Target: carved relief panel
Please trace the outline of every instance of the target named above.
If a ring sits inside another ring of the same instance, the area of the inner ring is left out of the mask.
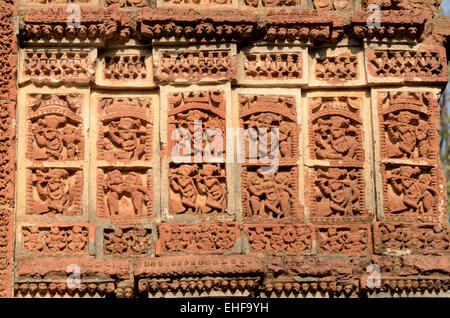
[[[323,10],[327,11],[334,10],[351,10],[355,7],[354,4],[354,0],[311,0],[314,9],[319,10]]]
[[[301,155],[299,151],[301,124],[300,92],[295,89],[241,89],[235,90],[234,101],[238,106],[236,110],[239,117],[239,132],[236,137],[237,143],[237,163],[241,163],[239,177],[241,186],[238,198],[241,205],[242,216],[245,222],[264,222],[269,220],[276,223],[297,222],[303,219],[302,198],[299,191],[303,174],[298,166]]]
[[[298,8],[301,4],[302,0],[240,0],[243,1],[243,2],[246,7],[255,8],[278,8],[276,7],[287,8],[296,7]]]
[[[20,231],[17,235],[18,240],[16,243],[17,250],[19,254],[27,253],[28,254],[53,255],[87,255],[90,247],[94,240],[94,227],[86,223],[38,223],[36,224],[24,225],[20,227]]]
[[[348,226],[336,226],[316,227],[316,234],[317,244],[316,246],[318,254],[335,254],[358,255],[364,255],[371,254],[372,245],[371,232],[369,226],[355,225],[350,225]]]
[[[89,98],[86,90],[76,89],[60,88],[51,93],[46,89],[31,86],[22,89],[19,99],[19,106],[23,111],[19,112],[18,129],[18,141],[17,188],[22,195],[17,196],[17,219],[19,223],[24,221],[41,222],[45,219],[50,222],[73,221],[82,221],[87,220],[87,204],[89,171],[86,138],[89,125],[86,119],[89,115]]]
[[[104,229],[103,238],[103,251],[104,255],[116,257],[128,257],[147,256],[151,253],[153,246],[151,234],[151,230],[149,229],[138,226],[127,226],[123,227],[118,227],[114,229]]]
[[[151,88],[156,87],[153,81],[153,60],[151,50],[137,49],[119,49],[115,50],[100,51],[99,62],[96,69],[96,85],[103,87],[122,88],[126,87],[131,89],[136,87],[145,88]]]
[[[230,222],[201,222],[192,224],[166,223],[162,223],[158,225],[159,238],[156,244],[156,255],[161,255],[179,252],[187,254],[220,254],[228,252],[232,252],[233,248],[240,233],[238,223]],[[239,249],[234,252],[240,253]]]
[[[61,85],[65,84],[88,85],[94,80],[95,66],[96,62],[96,50],[64,49],[26,49],[21,52],[21,59],[19,75],[19,81],[21,84],[30,82],[36,85]]]
[[[377,164],[379,171],[377,175],[377,186],[383,189],[383,200],[378,202],[379,218],[397,221],[411,221],[434,222],[445,214],[445,202],[441,200],[440,183],[440,164],[438,154],[438,109],[439,89],[417,87],[413,89],[372,89],[372,103],[378,106],[373,108],[374,125],[380,129],[375,129],[379,147],[375,148],[378,160]]]
[[[208,46],[198,45],[200,46],[176,47],[154,47],[153,54],[155,59],[154,64],[154,81],[162,85],[173,83],[198,83],[236,81],[236,47],[233,43],[224,45]]]
[[[356,47],[349,47],[347,48],[340,48],[326,49],[310,50],[310,58],[309,62],[312,67],[309,73],[309,80],[308,85],[312,87],[319,86],[362,86],[366,84],[363,51]]]
[[[276,85],[285,86],[290,86],[306,84],[308,80],[308,52],[306,48],[291,48],[268,46],[252,47],[248,49],[243,49],[238,56],[239,60],[238,67],[238,82],[241,84],[264,86]]]
[[[159,187],[153,187],[154,181],[159,175],[158,163],[159,159],[159,144],[152,141],[159,138],[159,120],[155,120],[159,114],[159,100],[156,94],[135,93],[128,91],[127,93],[119,94],[93,93],[91,100],[97,115],[91,117],[91,123],[96,129],[91,129],[91,148],[97,150],[91,169],[91,176],[96,176],[96,189],[92,189],[91,196],[96,198],[96,217],[105,218],[119,223],[128,221],[147,220],[154,216],[152,211],[158,207]]]
[[[373,184],[371,180],[372,172],[371,130],[370,109],[366,91],[336,92],[309,92],[305,102],[307,106],[303,111],[307,119],[308,132],[304,139],[305,150],[306,174],[307,215],[313,223],[322,224],[364,223],[370,222],[374,212]]]
[[[378,45],[372,44],[365,47],[365,61],[368,74],[367,78],[369,83],[383,83],[387,81],[396,83],[421,82],[447,82],[447,63],[445,51],[443,47],[432,46],[428,45],[405,46],[395,45]]]
[[[178,7],[187,6],[202,8],[231,7],[236,7],[239,0],[157,0],[157,7],[170,6],[174,6]]]
[[[218,219],[234,219],[234,198],[227,193],[233,193],[233,176],[230,172],[231,163],[225,163],[226,145],[226,128],[230,126],[231,116],[230,85],[213,86],[196,86],[189,89],[166,87],[162,88],[162,97],[167,106],[162,105],[162,111],[167,110],[166,115],[162,114],[161,137],[163,141],[162,180],[161,189],[168,189],[162,193],[163,217],[175,221],[197,220]],[[164,146],[166,137],[168,147]]]

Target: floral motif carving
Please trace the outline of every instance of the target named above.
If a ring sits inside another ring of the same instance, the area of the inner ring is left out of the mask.
[[[30,175],[28,180],[27,203],[27,213],[39,215],[55,215],[59,214],[64,216],[81,215],[82,170],[77,170],[54,168],[44,168],[40,169],[30,169]]]
[[[232,0],[163,0],[164,5],[165,4],[176,5],[181,5],[202,6],[213,6],[226,5],[230,5],[232,4]]]
[[[244,226],[244,231],[247,235],[251,250],[252,251],[266,253],[308,253],[312,252],[312,248],[314,237],[314,233],[311,226],[307,225],[289,225],[261,224],[253,224]]]
[[[249,6],[254,8],[263,7],[288,7],[297,6],[301,4],[301,0],[245,0],[244,2],[246,6]]]
[[[138,227],[123,227],[125,228],[107,229],[104,230],[104,255],[113,255],[117,257],[128,257],[148,255],[152,246],[151,235],[151,231],[147,229]]]
[[[62,95],[50,94],[30,94],[28,106],[28,132],[29,130],[27,157],[35,161],[51,161],[82,160],[84,153],[84,143],[82,131],[82,119],[81,114],[82,108],[82,96],[77,94]]]
[[[415,253],[417,253],[450,252],[450,231],[448,226],[434,223],[406,224],[408,223],[377,223],[374,229],[375,245],[375,249],[378,253],[403,252],[409,251]]]
[[[273,174],[265,174],[261,173],[261,168],[256,168],[245,167],[242,172],[242,197],[243,213],[244,217],[255,219],[260,218],[268,218],[281,220],[295,218],[297,219],[301,218],[300,209],[298,202],[298,174],[297,167],[280,167],[277,173]]]
[[[152,151],[153,119],[153,107],[151,98],[118,97],[105,97],[100,99],[99,104],[99,139],[98,144],[99,154],[99,158],[111,162],[119,161],[130,162],[140,160],[151,160]]]
[[[227,197],[226,174],[224,166],[219,164],[186,165],[173,166],[170,168],[169,181],[169,213],[174,214],[217,215],[215,214],[224,215],[227,209]]]
[[[22,235],[23,239],[22,246],[24,250],[30,253],[47,254],[86,254],[88,247],[90,233],[91,229],[87,226],[82,224],[68,225],[50,225],[34,225],[22,227]]]
[[[97,210],[98,217],[104,217],[112,219],[124,219],[150,217],[152,212],[152,178],[150,169],[124,168],[107,168],[98,170],[98,195],[97,199],[98,211]]]
[[[350,255],[361,254],[365,254],[369,253],[371,245],[370,233],[368,227],[364,226],[353,226],[335,226],[321,227],[316,229],[317,245],[317,253],[336,254],[345,254]]]
[[[159,52],[157,67],[157,72],[155,75],[155,81],[162,84],[180,81],[197,82],[205,78],[211,79],[234,80],[236,71],[235,58],[231,56],[231,52],[227,50],[206,51],[198,50],[185,50],[181,52],[171,51],[165,51]]]
[[[327,160],[333,162],[362,162],[364,159],[364,152],[362,146],[362,126],[361,113],[362,99],[358,97],[319,97],[310,99],[309,108],[310,116],[309,135],[309,146],[312,159]]]
[[[222,253],[232,249],[239,235],[239,224],[232,222],[202,222],[191,224],[167,223],[162,223],[158,225],[159,239],[156,244],[156,251],[157,255],[161,255],[174,252],[181,252],[191,254],[206,254]]]
[[[303,73],[303,68],[302,53],[283,53],[254,53],[244,54],[244,69],[245,77],[249,79],[266,80],[276,80],[297,79],[302,77]]]
[[[317,80],[333,82],[340,81],[347,81],[356,80],[359,78],[358,63],[358,59],[356,55],[345,53],[347,54],[341,54],[337,56],[325,57],[316,58],[315,77]]]
[[[90,59],[89,51],[75,50],[38,50],[34,51],[25,51],[24,66],[24,76],[28,78],[36,85],[45,85],[43,84],[55,85],[72,83],[77,84],[87,84],[92,81],[95,70],[95,65]]]

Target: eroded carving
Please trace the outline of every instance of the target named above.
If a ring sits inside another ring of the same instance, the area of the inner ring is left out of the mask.
[[[259,160],[274,160],[277,155],[280,162],[291,161],[296,161],[298,156],[298,139],[299,127],[296,123],[297,119],[295,97],[291,96],[273,95],[246,95],[240,94],[239,99],[240,125],[244,130],[246,134],[244,147],[247,161],[255,163]]]
[[[124,227],[126,228],[106,229],[104,231],[104,255],[113,255],[117,257],[127,257],[148,255],[152,246],[151,231],[148,229],[137,227]]]
[[[181,5],[202,6],[211,6],[226,5],[230,5],[232,4],[232,0],[163,0],[164,5],[165,4],[176,5]]]
[[[309,134],[309,144],[311,158],[318,159],[341,162],[346,161],[357,161],[362,162],[364,159],[364,154],[362,146],[362,124],[361,115],[362,99],[358,97],[319,97],[310,99],[309,108],[310,117]]]
[[[200,157],[200,161],[204,159],[208,156],[219,158],[225,155],[225,93],[221,90],[215,90],[211,91],[197,91],[189,92],[171,93],[167,96],[168,100],[168,118],[170,145],[170,152],[172,156],[176,155],[190,160],[189,154],[195,158]],[[174,131],[176,128],[178,132]]]
[[[82,172],[81,170],[54,168],[45,168],[41,169],[30,169],[30,175],[28,180],[27,203],[27,214],[46,215],[55,215],[59,214],[64,216],[81,215]]]
[[[68,225],[64,226],[60,225],[34,225],[22,227],[23,247],[27,252],[42,254],[83,254],[87,253],[90,231],[88,227],[80,224]]]
[[[127,219],[130,218],[137,218],[150,217],[152,212],[152,200],[153,196],[152,189],[152,181],[151,170],[134,168],[118,169],[110,168],[108,169],[99,169],[98,176],[98,196],[97,200],[98,208],[98,216],[114,219],[119,218]]]
[[[347,81],[356,80],[359,78],[358,61],[358,57],[355,55],[346,53],[336,56],[326,57],[322,57],[316,58],[315,72],[315,76],[316,80],[333,82],[340,81]]]
[[[226,174],[224,166],[219,164],[186,165],[174,166],[170,167],[169,182],[169,213],[174,214],[217,215],[215,214],[224,215],[227,207],[227,197]]]
[[[422,216],[430,218],[433,217],[436,210],[437,198],[438,192],[436,188],[437,177],[435,168],[404,165],[394,165],[388,164],[382,170],[384,191],[385,213],[387,212],[387,217],[395,217],[420,219]]]
[[[361,216],[366,214],[364,203],[364,179],[362,173],[362,169],[354,168],[333,168],[315,168],[310,177],[311,193],[311,208],[313,217],[327,217],[332,218],[338,216],[348,217]]]
[[[99,159],[107,160],[111,162],[118,161],[130,162],[140,160],[151,160],[152,151],[153,119],[153,107],[151,98],[124,97],[105,97],[100,99],[99,104],[99,139],[98,143],[99,155]]]
[[[201,223],[189,224],[167,223],[162,223],[158,225],[159,237],[156,247],[156,251],[158,255],[174,252],[182,252],[191,254],[203,254],[222,253],[231,250],[239,236],[239,224],[232,222],[199,222]]]
[[[316,230],[317,244],[317,253],[338,254],[347,254],[351,255],[358,254],[365,254],[369,252],[370,244],[369,230],[367,227],[351,226],[331,226],[327,227],[321,227]]]
[[[244,1],[245,5],[255,8],[262,7],[286,7],[297,6],[301,4],[301,0],[246,0]]]
[[[104,57],[103,68],[103,72],[105,80],[120,81],[146,80],[149,76],[145,61],[147,56],[135,54],[126,55],[120,54],[121,55],[107,56]]]
[[[242,193],[243,215],[250,218],[270,218],[277,219],[300,218],[300,208],[298,202],[298,173],[296,167],[280,167],[277,173],[273,174],[269,173],[263,174],[260,168],[252,168],[248,167],[243,169],[242,176]]]
[[[437,135],[435,119],[437,104],[433,94],[429,93],[399,92],[388,92],[379,94],[378,104],[380,115],[381,146],[382,157],[415,160],[422,160],[435,159],[437,155]]]
[[[28,113],[28,132],[29,130],[27,157],[33,160],[38,161],[44,160],[49,161],[82,160],[84,152],[84,143],[82,129],[82,119],[83,97],[78,94],[61,95],[51,94],[29,94]]]
[[[366,8],[371,5],[376,5],[383,10],[404,10],[415,9],[428,10],[433,12],[437,12],[440,4],[442,0],[429,0],[425,1],[411,0],[362,0],[362,8]]]
[[[162,83],[170,83],[178,80],[182,80],[190,82],[197,82],[205,78],[214,79],[234,80],[235,76],[235,58],[231,56],[231,52],[227,50],[206,51],[198,50],[186,50],[181,52],[171,51],[163,51],[159,53],[156,78],[155,81]]]
[[[93,76],[95,72],[95,64],[90,60],[89,51],[73,50],[38,50],[36,51],[26,51],[24,62],[24,75],[30,78],[34,85],[55,84],[66,84],[70,83],[81,84],[88,84],[93,80]]]
[[[395,223],[380,223],[375,228],[375,247],[376,251],[390,253],[388,252],[409,251],[415,253],[421,253],[446,252],[450,250],[450,232],[448,226],[437,224],[417,224]]]
[[[147,0],[106,0],[106,2],[108,6],[117,5],[120,7],[143,7],[147,5]]]
[[[313,4],[315,9],[320,10],[351,10],[352,8],[352,0],[313,0]]]
[[[314,238],[314,234],[311,226],[305,225],[284,225],[262,224],[257,225],[246,225],[244,231],[247,235],[251,250],[266,253],[286,253],[307,253],[312,251],[312,246]]]
[[[283,53],[254,53],[244,54],[244,73],[246,78],[260,80],[275,80],[298,79],[303,76],[303,68],[302,53]]]

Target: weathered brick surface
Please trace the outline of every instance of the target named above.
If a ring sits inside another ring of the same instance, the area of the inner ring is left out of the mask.
[[[439,159],[439,96],[448,79],[446,49],[450,20],[437,14],[438,1],[265,0],[137,1],[92,0],[80,2],[79,22],[59,1],[0,1],[0,297],[185,297],[189,296],[280,297],[361,297],[427,295],[448,296],[450,280],[449,243],[445,182]],[[374,4],[382,9],[379,28],[367,23],[372,14],[365,9]],[[276,161],[277,170],[266,173],[274,161],[264,161],[263,154]]]

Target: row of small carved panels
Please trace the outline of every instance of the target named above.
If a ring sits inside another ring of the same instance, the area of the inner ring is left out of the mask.
[[[136,34],[142,39],[165,42],[170,41],[201,42],[232,42],[237,43],[250,39],[261,38],[269,42],[283,42],[307,41],[318,42],[327,41],[336,42],[344,36],[344,21],[335,14],[317,10],[264,10],[259,17],[249,6],[240,9],[224,8],[197,10],[193,8],[180,8],[168,7],[152,8],[146,7],[133,14],[133,21],[136,16]],[[65,7],[59,7],[32,9],[26,11],[21,32],[23,39],[34,41],[44,40],[49,41],[72,40],[76,38],[84,42],[95,41],[127,41],[131,33],[131,16],[124,12],[118,13],[116,6],[107,9],[96,7],[82,7],[80,25],[67,24],[73,17]],[[425,17],[412,10],[385,10],[381,18],[381,26],[377,28],[366,26],[371,13],[364,11],[356,11],[346,25],[353,29],[354,36],[366,38],[377,37],[418,40],[424,31]],[[265,27],[261,25],[262,32],[258,32],[258,21],[266,20]]]
[[[313,8],[319,10],[352,10],[355,6],[355,0],[157,0],[157,6],[178,6],[204,7],[215,6],[236,7],[238,6],[256,8],[273,8],[277,7],[286,8]],[[437,11],[439,5],[439,1],[424,1],[422,2],[410,1],[388,2],[380,0],[362,0],[362,8],[365,9],[370,5],[376,4],[382,9],[415,9],[428,10],[433,12]],[[142,7],[150,5],[147,0],[104,0],[106,5],[110,6],[117,5],[120,7]],[[21,0],[19,4],[23,6],[42,5],[52,5],[63,4],[67,1],[47,0]],[[73,2],[82,5],[87,4],[91,5],[96,4],[102,4],[103,0],[76,0]]]
[[[273,224],[256,224],[254,225],[245,225],[243,229],[244,236],[248,240],[249,252],[264,253],[312,254],[316,253],[326,254],[365,255],[372,253],[370,227],[361,225],[339,226],[287,225]],[[155,242],[156,255],[162,255],[175,253],[194,254],[240,253],[242,241],[239,223],[231,222],[202,222],[191,224],[169,223],[162,223],[158,225],[159,239]],[[35,224],[21,227],[20,243],[22,252],[28,254],[53,255],[87,255],[89,246],[94,243],[94,230],[92,225],[82,223],[72,224],[56,224]],[[129,226],[112,229],[103,229],[103,252],[105,256],[123,257],[150,256],[153,246],[152,230],[136,226]]]
[[[310,61],[308,63],[308,52],[306,48],[255,47],[239,52],[237,64],[235,46],[225,46],[221,49],[210,49],[205,45],[182,50],[174,47],[170,50],[166,48],[154,48],[153,54],[147,50],[120,50],[102,54],[99,65],[95,65],[95,50],[59,49],[43,49],[25,50],[22,59],[22,69],[20,82],[30,81],[37,85],[59,85],[72,83],[86,86],[95,79],[96,85],[108,87],[155,87],[159,84],[209,82],[219,82],[228,81],[251,85],[266,85],[276,83],[281,85],[322,86],[361,86],[366,84],[364,67],[368,70],[367,83],[404,82],[446,82],[446,62],[444,47],[418,47],[414,49],[366,49],[364,66],[363,51],[343,49],[311,51]],[[308,76],[308,64],[312,66]]]
[[[179,6],[202,7],[217,7],[221,6],[226,7],[236,7],[240,6],[246,8],[273,8],[277,7],[286,8],[299,8],[306,7],[311,9],[313,8],[319,10],[350,10],[354,7],[353,0],[157,0],[157,7],[172,6],[181,7]],[[120,7],[141,7],[150,6],[148,0],[75,0],[73,3],[81,5],[88,5],[103,4],[104,1],[107,6],[117,5]],[[20,0],[20,5],[23,6],[54,5],[72,3],[71,1],[49,0]]]
[[[68,297],[106,297],[108,298],[117,295],[118,291],[114,282],[86,282],[82,281],[77,285],[71,286],[67,280],[60,281],[56,280],[47,281],[17,282],[14,285],[14,293],[15,297],[59,297],[63,298]],[[131,293],[130,298],[133,294],[133,290],[127,290],[127,294]]]

